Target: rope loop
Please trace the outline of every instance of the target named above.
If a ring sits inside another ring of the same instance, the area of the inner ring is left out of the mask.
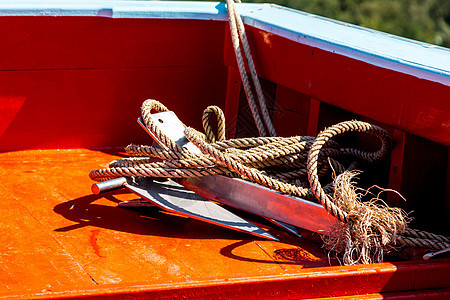
[[[348,264],[373,262],[371,255],[377,262],[381,259],[385,248],[397,244],[407,246],[423,247],[432,250],[441,250],[450,244],[449,238],[427,232],[405,228],[401,211],[396,208],[381,207],[371,203],[357,203],[353,206],[337,202],[336,193],[343,184],[337,181],[343,175],[354,169],[358,161],[375,162],[387,154],[390,142],[386,131],[380,127],[359,121],[347,121],[332,126],[322,131],[317,137],[297,136],[287,138],[275,137],[257,137],[225,140],[225,120],[222,110],[216,106],[210,106],[205,110],[202,118],[206,135],[185,126],[185,136],[201,150],[202,154],[194,154],[180,147],[161,132],[151,116],[152,111],[168,111],[167,107],[155,100],[149,99],[142,104],[142,117],[148,130],[161,141],[168,149],[162,149],[144,145],[128,145],[125,150],[131,157],[112,161],[108,168],[91,171],[90,176],[93,180],[101,181],[117,177],[165,177],[176,178],[221,175],[242,178],[289,195],[319,201],[327,211],[341,221],[341,228],[324,236],[324,240],[327,245],[336,245],[328,249],[344,252],[344,263]],[[359,149],[341,147],[333,138],[347,132],[359,132],[371,134],[379,138],[381,142],[380,150],[374,152],[366,152]],[[331,170],[341,174],[323,187],[318,178],[331,178]],[[209,123],[212,113],[216,115],[218,132],[216,138]],[[340,160],[342,156],[355,159],[346,169]],[[359,234],[362,222],[365,227],[364,232],[369,232],[369,236]],[[365,220],[369,214],[375,216],[375,222]],[[345,184],[351,188],[351,175]],[[376,216],[387,216],[388,221],[379,218]],[[367,242],[367,246],[357,246]]]
[[[151,116],[153,111],[161,112],[168,111],[168,108],[158,101],[153,99],[145,100],[141,108],[141,112],[143,120],[146,126],[150,132],[154,133],[158,140],[162,142],[169,150],[176,152],[183,152],[184,150],[163,133],[155,123]]]
[[[203,127],[205,131],[206,139],[207,142],[210,143],[220,142],[225,140],[225,117],[223,111],[219,107],[215,106],[208,106],[203,112],[202,121]],[[210,117],[212,114],[216,115],[217,123],[217,139],[213,131],[210,122]]]
[[[318,171],[319,154],[320,154],[324,145],[334,137],[347,132],[364,132],[375,136],[379,138],[381,142],[381,148],[377,152],[371,153],[349,148],[341,148],[341,151],[346,154],[350,154],[358,158],[363,159],[369,162],[373,162],[382,158],[387,153],[390,141],[386,131],[380,127],[365,122],[353,120],[354,121],[347,121],[336,124],[320,132],[310,148],[308,156],[307,165],[308,178],[314,195],[327,211],[344,223],[348,223],[348,214],[337,207],[333,202],[330,197],[323,189],[319,180]]]

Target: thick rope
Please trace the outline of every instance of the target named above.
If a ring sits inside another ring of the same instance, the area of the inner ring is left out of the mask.
[[[268,133],[273,137],[250,138],[225,140],[225,120],[222,110],[215,106],[210,106],[204,111],[202,121],[205,135],[190,128],[185,128],[185,136],[202,151],[203,155],[193,154],[177,145],[161,131],[151,117],[152,112],[160,112],[169,110],[156,100],[146,100],[142,106],[142,116],[148,130],[165,146],[164,150],[144,145],[129,145],[125,151],[133,157],[118,160],[111,162],[109,168],[94,170],[89,174],[92,179],[100,181],[116,177],[166,177],[177,178],[216,175],[225,175],[235,177],[242,177],[283,193],[308,199],[316,198],[327,211],[342,222],[339,228],[325,236],[324,240],[329,249],[344,253],[344,264],[367,263],[382,261],[383,251],[398,244],[411,247],[421,247],[433,250],[440,250],[450,246],[450,241],[447,237],[405,227],[407,222],[401,210],[373,203],[359,202],[360,194],[356,193],[351,181],[355,173],[350,172],[358,163],[354,160],[347,168],[335,158],[344,156],[370,163],[377,161],[387,153],[389,145],[389,139],[385,131],[379,127],[364,122],[354,121],[342,122],[324,130],[316,138],[306,137],[277,138],[270,116],[252,57],[246,34],[244,25],[233,0],[227,0],[227,6],[231,36],[238,67],[249,106],[260,136],[264,136]],[[341,148],[331,138],[347,132],[362,132],[374,135],[380,139],[381,147],[379,151],[372,153],[352,148]],[[318,178],[329,174],[330,166],[337,178],[323,187]],[[256,103],[241,50],[242,46],[258,101],[259,108]],[[211,114],[216,114],[217,124],[217,137],[213,132],[210,122]],[[162,162],[153,162],[154,158],[162,159]]]
[[[243,23],[233,0],[227,0],[227,5],[231,35],[238,66],[249,105],[260,135],[266,135],[266,130],[261,121],[260,113],[270,135],[275,136],[275,131],[271,122],[250,50]],[[365,128],[363,123],[347,122],[335,126],[322,133],[321,137],[316,140],[309,154],[308,163],[308,178],[311,184],[312,191],[322,205],[333,215],[345,223],[349,223],[348,213],[338,207],[322,188],[318,178],[327,171],[328,164],[320,163],[318,159],[320,153],[327,152],[322,147],[331,137],[344,132],[352,131],[367,132],[378,136],[382,142],[382,147],[378,153],[369,153],[356,149],[340,149],[340,154],[349,155],[368,162],[376,161],[387,152],[388,140],[385,131],[372,127],[379,132],[371,132],[371,128]],[[294,162],[302,156],[293,154],[289,157],[284,157],[271,164],[267,162],[267,157],[261,158],[255,167],[268,167],[273,165],[278,166],[280,162],[285,165],[289,163],[296,168],[304,165]],[[245,166],[241,166],[235,171],[246,177],[250,176],[258,182],[263,179],[265,184],[270,185],[274,188],[286,187],[276,181],[274,182],[260,174],[250,172],[250,170],[245,170]],[[286,181],[305,174],[305,169],[281,172],[273,170],[269,172],[275,180]],[[241,43],[257,96],[260,111],[256,105],[245,67],[245,63],[241,52],[240,43]],[[343,165],[328,155],[328,162],[337,173],[342,173],[345,169]],[[202,147],[200,139],[197,144],[202,150],[220,160],[220,153],[206,146]],[[240,157],[241,161],[248,161],[247,157],[260,153],[266,153],[268,149],[255,149],[249,150],[246,157]],[[237,162],[227,161],[228,167],[232,169],[238,166]],[[206,127],[206,134],[209,142],[215,141]],[[288,188],[289,193],[298,194],[294,188]],[[236,155],[229,154],[229,159],[236,159]],[[356,164],[352,164],[348,169],[353,169]],[[276,145],[280,147],[288,147],[285,145]],[[421,238],[415,235],[416,240]],[[236,150],[231,152],[236,154]],[[318,171],[319,166],[321,171]]]
[[[225,139],[225,117],[223,111],[219,107],[215,106],[208,106],[203,113],[202,122],[206,137],[206,141],[209,143],[214,143],[217,141],[221,141]],[[217,124],[217,135],[218,133],[217,139],[212,129],[210,125],[210,117],[212,114],[216,114]]]
[[[270,136],[277,136],[271,120],[261,86],[252,57],[245,31],[244,25],[233,0],[227,0],[227,9],[230,27],[231,37],[238,67],[247,99],[252,115],[254,119],[260,136],[265,136],[268,130]],[[256,91],[259,107],[257,107],[247,73],[244,59],[241,51],[240,44],[241,42],[253,82]]]
[[[175,143],[168,137],[160,131],[158,127],[154,121],[151,117],[152,111],[161,112],[168,111],[168,109],[161,103],[157,101],[152,99],[147,99],[143,104],[141,108],[142,117],[148,130],[154,133],[159,141],[160,141],[170,150],[177,152],[183,152],[183,149]]]
[[[433,250],[440,250],[450,246],[450,238],[406,227],[402,214],[398,209],[381,206],[372,203],[365,204],[357,201],[349,208],[349,201],[337,198],[336,193],[339,189],[338,179],[354,168],[358,161],[372,163],[382,158],[388,151],[389,139],[385,131],[380,127],[359,121],[350,121],[339,123],[324,130],[316,137],[298,136],[286,138],[270,137],[248,138],[224,140],[225,122],[222,111],[217,107],[209,107],[205,110],[202,120],[207,135],[185,126],[185,136],[201,150],[203,154],[194,154],[176,144],[161,132],[151,117],[151,112],[169,110],[156,100],[146,100],[142,106],[142,117],[147,127],[164,145],[166,150],[144,145],[129,145],[125,151],[133,157],[116,160],[110,163],[109,168],[94,170],[89,175],[94,180],[101,181],[117,177],[167,177],[178,178],[223,175],[247,179],[283,193],[307,199],[317,199],[327,211],[341,221],[342,227],[336,230],[339,236],[333,238],[333,232],[326,236],[325,241],[333,250],[344,252],[344,264],[375,262],[370,257],[376,257],[375,261],[381,261],[384,250],[396,246],[421,247]],[[373,153],[357,149],[342,147],[332,139],[336,136],[348,132],[360,132],[373,135],[379,138],[381,145],[379,150]],[[362,223],[370,234],[366,239],[368,245],[359,245],[355,239]],[[218,134],[214,134],[209,123],[211,114],[216,114]],[[335,181],[330,181],[323,188],[319,178],[331,178],[332,173],[336,177]],[[347,167],[338,160],[342,157],[354,160]],[[389,216],[388,220],[394,219],[395,223],[377,220],[381,214]],[[163,161],[155,162],[155,158]]]
[[[351,154],[358,158],[369,162],[373,162],[383,157],[387,152],[389,145],[389,139],[385,130],[377,126],[367,123],[359,121],[347,121],[331,126],[320,133],[315,140],[310,149],[307,165],[308,173],[308,178],[315,196],[324,207],[334,216],[344,223],[348,223],[348,217],[347,213],[336,207],[334,203],[324,191],[321,186],[318,175],[318,159],[322,148],[328,140],[338,135],[348,132],[365,132],[376,136],[381,139],[382,144],[381,148],[378,152],[370,153],[354,149],[341,149],[341,151],[347,154]]]

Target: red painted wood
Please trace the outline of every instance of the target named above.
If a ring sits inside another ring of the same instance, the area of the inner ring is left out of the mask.
[[[450,215],[450,149],[448,149],[447,168],[447,173],[446,180],[447,178],[446,185],[445,204],[445,209],[446,215]]]
[[[394,130],[392,138],[392,143],[391,158],[389,180],[389,188],[394,189],[392,190],[400,191],[402,187],[402,181],[404,158],[405,150],[406,136],[405,132],[398,130]],[[394,206],[398,207],[402,204],[403,200],[397,194],[393,193],[388,194],[387,202],[390,206]]]
[[[236,126],[236,137],[251,137],[258,136],[259,134],[250,108],[244,90],[242,89],[239,99],[239,103],[237,119]],[[277,86],[273,82],[266,80],[260,78],[260,82],[266,104],[267,110],[269,114],[269,117],[273,119],[274,114],[274,110],[277,110],[276,103],[275,104],[276,90]],[[256,104],[259,101],[255,98]],[[256,97],[256,92],[254,92],[254,97]]]
[[[308,136],[316,136],[318,133],[318,127],[320,108],[320,101],[316,99],[311,97],[310,100],[310,104],[309,117],[307,130]]]
[[[130,19],[87,17],[2,17],[0,19],[0,39],[2,43],[0,50],[0,70],[9,70],[95,68],[121,68],[199,66],[223,64],[222,56],[226,23],[217,21],[200,20]]]
[[[0,98],[4,106],[11,104],[11,109],[4,109],[0,125],[3,132],[0,137],[0,151],[35,148],[77,148],[84,147],[95,148],[116,145],[126,145],[132,142],[145,144],[149,139],[135,122],[140,113],[140,106],[145,99],[154,98],[164,102],[168,108],[178,112],[179,118],[184,122],[199,129],[201,128],[201,112],[209,104],[224,107],[225,85],[225,70],[218,66],[198,67],[118,69],[104,69],[0,72]]]
[[[148,137],[135,125],[140,105],[146,98],[155,98],[163,102],[171,109],[178,111],[180,119],[190,125],[201,129],[201,112],[207,105],[214,104],[224,107],[226,84],[226,68],[222,62],[224,23],[189,20],[153,20],[74,17],[1,17],[0,22],[0,37],[2,44],[0,55],[5,58],[0,62],[0,138],[0,151],[34,148],[74,148],[85,147],[94,148],[148,141]],[[204,39],[208,39],[208,45],[203,44]]]
[[[400,163],[402,165],[401,176],[401,187],[397,190],[406,198],[406,202],[400,202],[407,211],[413,211],[411,215],[414,219],[411,226],[417,226],[422,229],[434,232],[448,235],[449,225],[449,217],[446,210],[446,189],[448,189],[446,177],[447,171],[448,148],[440,144],[409,134],[405,134],[403,157]]]
[[[291,89],[278,85],[276,91],[273,119],[273,123],[278,135],[280,136],[284,136],[307,135],[308,119],[310,108],[310,97],[306,95],[297,92]]]
[[[391,70],[375,66],[368,63],[298,43],[276,35],[248,26],[247,31],[258,74],[262,77],[325,102],[405,131],[450,146],[450,128],[449,124],[450,116],[450,85],[441,84]],[[232,49],[228,47],[225,54],[226,64],[231,66],[235,65]]]
[[[237,119],[239,107],[239,101],[241,93],[241,80],[239,70],[228,66],[227,80],[226,99],[224,112],[226,121],[226,138],[235,138],[236,135]]]

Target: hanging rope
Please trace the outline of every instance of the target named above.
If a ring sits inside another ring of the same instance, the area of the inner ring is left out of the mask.
[[[168,109],[156,100],[146,100],[142,107],[142,117],[148,129],[166,146],[168,150],[142,145],[129,145],[125,150],[131,157],[111,162],[108,168],[91,171],[90,176],[93,180],[100,181],[117,177],[197,177],[213,175],[223,175],[243,178],[289,195],[319,201],[327,211],[341,221],[340,226],[324,236],[324,241],[328,249],[343,253],[344,263],[349,264],[378,262],[382,261],[384,252],[398,246],[421,247],[431,250],[440,250],[450,246],[450,241],[447,237],[413,229],[407,227],[407,218],[399,208],[391,208],[376,199],[368,202],[361,202],[361,196],[353,185],[352,178],[356,175],[351,170],[356,163],[372,163],[382,158],[388,151],[389,139],[385,131],[380,127],[359,121],[349,121],[340,123],[323,130],[317,137],[299,136],[286,138],[276,137],[261,137],[224,140],[225,122],[222,111],[217,107],[208,107],[203,114],[203,125],[207,135],[185,126],[185,136],[201,150],[202,154],[195,154],[177,145],[161,132],[150,116],[151,111],[164,111]],[[357,149],[343,147],[333,140],[334,137],[348,132],[360,132],[376,136],[381,142],[380,150],[372,153]],[[216,115],[219,130],[217,136],[212,131],[209,120],[212,114]],[[324,187],[320,181],[329,181]],[[159,158],[160,162],[153,162],[154,158]]]
[[[272,123],[270,115],[268,111],[262,89],[253,60],[245,31],[244,25],[233,0],[227,0],[227,9],[229,21],[232,42],[240,74],[247,99],[252,115],[254,119],[260,136],[267,136],[267,130],[270,136],[276,136],[276,133]],[[245,64],[240,45],[242,45],[250,72],[254,87],[256,91],[259,107],[256,104],[249,79],[246,72]],[[238,0],[236,2],[240,3],[242,1]]]

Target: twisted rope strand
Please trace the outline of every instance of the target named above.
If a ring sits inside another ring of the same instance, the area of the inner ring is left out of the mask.
[[[234,1],[230,0],[227,0],[227,10],[229,21],[230,30],[232,38],[233,47],[237,61],[238,67],[246,96],[249,107],[258,130],[260,136],[266,136],[266,130],[262,122],[260,114],[255,101],[248,77],[246,72],[245,65],[240,48],[239,39],[239,35],[237,27],[236,14],[233,10],[234,5]]]
[[[344,223],[348,223],[348,217],[347,213],[338,208],[323,190],[320,183],[318,173],[318,167],[319,153],[327,141],[336,136],[348,132],[365,132],[377,136],[381,141],[382,145],[379,151],[372,153],[368,153],[361,151],[345,151],[349,154],[355,154],[356,157],[372,162],[384,156],[387,152],[390,141],[385,131],[380,127],[359,121],[347,121],[332,126],[322,131],[315,140],[310,149],[307,163],[308,175],[308,179],[311,185],[311,188],[315,196],[327,211]]]
[[[230,27],[232,22],[236,22],[236,26],[238,30],[239,37],[241,42],[250,72],[254,87],[256,91],[257,97],[263,120],[271,136],[277,136],[274,128],[267,108],[265,99],[259,79],[257,75],[256,68],[254,64],[247,38],[244,25],[242,20],[238,12],[235,3],[231,0],[227,0],[227,7],[229,15],[233,15],[234,19],[230,18]],[[245,86],[245,84],[243,88],[251,90],[251,86]],[[232,39],[236,39],[236,35],[232,34]],[[235,43],[239,45],[239,40]],[[237,64],[242,66],[243,64]]]
[[[177,178],[222,175],[236,177],[242,176],[250,180],[283,193],[307,199],[317,199],[329,213],[350,226],[359,218],[368,218],[357,213],[344,211],[334,203],[331,195],[335,192],[333,182],[328,183],[323,188],[318,178],[330,173],[330,164],[341,173],[345,167],[337,159],[342,156],[351,157],[357,160],[350,163],[349,169],[354,169],[358,161],[366,161],[370,163],[380,159],[388,152],[389,140],[385,131],[379,127],[358,121],[342,122],[324,130],[316,137],[292,137],[288,138],[266,137],[224,140],[225,122],[219,107],[205,109],[204,116],[204,128],[210,128],[208,115],[215,114],[218,122],[218,134],[216,138],[212,130],[205,135],[191,128],[185,126],[185,136],[201,150],[203,154],[195,154],[177,145],[162,133],[151,118],[151,111],[167,111],[167,108],[156,100],[146,100],[142,107],[142,117],[148,129],[168,148],[164,150],[146,145],[128,145],[125,150],[131,157],[112,161],[109,168],[94,170],[89,174],[91,178],[98,181],[119,177],[168,177]],[[394,235],[396,244],[407,246],[422,247],[432,250],[440,250],[449,246],[450,241],[448,237],[409,228],[402,229]],[[351,148],[340,147],[332,138],[347,132],[362,132],[372,134],[381,140],[381,148],[373,153]],[[352,263],[353,255],[363,255],[357,262],[368,262],[369,248],[362,248],[345,254],[343,259]],[[350,228],[346,227],[342,240],[347,248],[356,246]],[[375,224],[374,231],[385,232],[384,225]],[[369,236],[368,240],[376,244],[375,236]],[[383,255],[377,249],[375,255]],[[163,161],[154,162],[155,158]],[[215,144],[207,142],[215,140]]]
[[[202,121],[203,127],[205,131],[206,139],[207,143],[214,143],[217,141],[221,141],[225,140],[225,117],[223,111],[219,107],[215,106],[209,106],[203,111]],[[215,113],[217,121],[217,139],[213,132],[210,123],[210,115]]]

